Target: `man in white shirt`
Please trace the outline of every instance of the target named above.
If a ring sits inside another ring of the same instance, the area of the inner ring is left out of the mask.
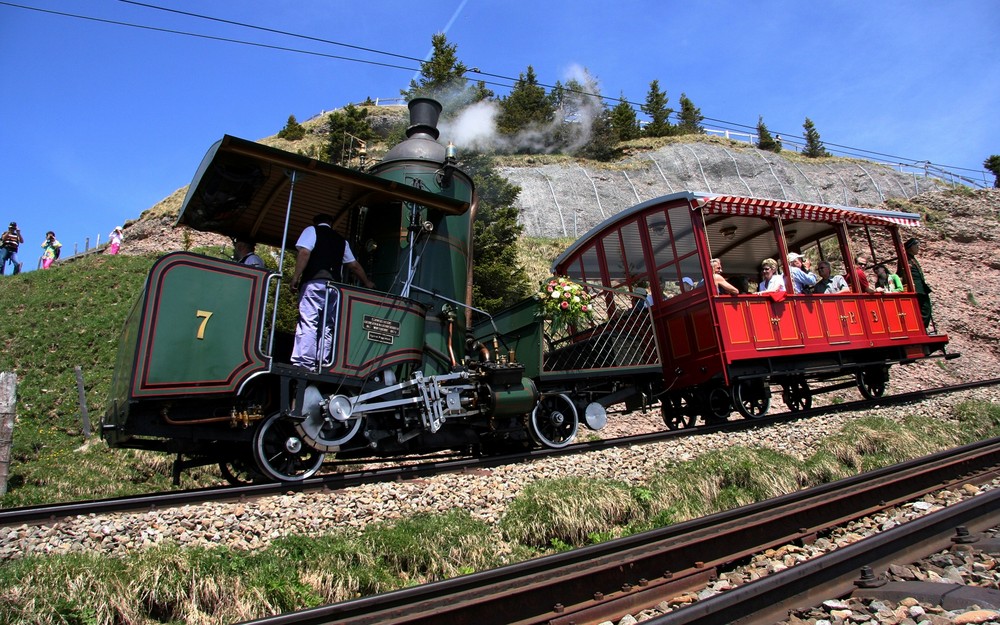
[[[355,258],[347,241],[332,228],[333,218],[326,214],[317,214],[313,220],[314,225],[304,229],[296,243],[297,252],[296,267],[292,280],[292,289],[299,294],[299,318],[296,328],[291,364],[316,371],[320,362],[330,363],[333,359],[333,341],[332,330],[339,299],[339,291],[335,289],[328,290],[327,285],[330,280],[340,280],[341,268],[346,265],[368,289],[375,286]],[[322,335],[323,353],[319,354],[319,343]]]

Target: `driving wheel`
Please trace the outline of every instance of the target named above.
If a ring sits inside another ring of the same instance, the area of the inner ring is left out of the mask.
[[[316,473],[324,461],[324,454],[306,445],[296,431],[291,419],[276,413],[268,417],[261,425],[254,436],[254,458],[259,468],[268,478],[279,481],[301,481]]]
[[[541,445],[552,448],[561,448],[570,444],[574,439],[578,429],[578,415],[575,405],[565,394],[544,395],[532,411],[530,418],[530,432],[533,438]]]
[[[236,486],[250,485],[258,481],[263,477],[256,465],[252,457],[240,457],[220,461],[219,466],[220,472],[224,479],[230,484]]]

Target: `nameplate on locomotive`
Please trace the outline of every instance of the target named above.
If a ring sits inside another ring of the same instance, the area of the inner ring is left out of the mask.
[[[400,326],[399,322],[379,318],[368,315],[364,315],[363,320],[363,328],[367,333],[368,340],[379,343],[390,345],[394,344],[394,338],[400,335]]]

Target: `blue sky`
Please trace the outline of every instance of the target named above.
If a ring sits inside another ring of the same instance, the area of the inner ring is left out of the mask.
[[[580,66],[597,78],[603,95],[641,103],[655,78],[675,106],[682,91],[701,109],[708,127],[754,126],[760,114],[773,133],[800,139],[804,118],[811,117],[824,143],[884,154],[892,162],[929,161],[982,181],[982,160],[1000,152],[1000,3],[993,0],[909,1],[692,0],[604,1],[441,0],[364,2],[332,0],[144,0],[155,5],[416,58],[427,56],[432,34],[444,31],[466,65],[494,75],[516,77],[531,65],[544,85],[566,80]],[[172,34],[17,8],[0,0],[0,177],[0,226],[16,219],[27,240],[22,259],[33,268],[45,230],[53,229],[68,251],[101,237],[189,182],[208,147],[226,133],[253,140],[277,133],[291,113],[300,120],[366,98],[396,98],[414,76],[415,61],[234,26],[115,0],[17,0],[14,4],[102,19],[312,51],[306,54]],[[510,82],[490,77],[495,93],[506,95]],[[401,66],[395,68],[331,58],[327,54]]]

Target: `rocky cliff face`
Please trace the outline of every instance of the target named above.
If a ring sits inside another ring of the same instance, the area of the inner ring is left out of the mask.
[[[609,216],[638,203],[679,191],[689,191],[783,199],[838,205],[873,207],[891,198],[907,198],[942,187],[938,180],[898,172],[885,165],[865,161],[835,158],[808,159],[794,153],[776,154],[755,149],[749,145],[719,138],[701,138],[697,141],[671,142],[655,150],[636,152],[619,162],[611,165],[550,160],[544,157],[525,158],[522,165],[502,167],[502,174],[522,189],[518,202],[526,235],[543,237],[564,236],[578,237]]]

